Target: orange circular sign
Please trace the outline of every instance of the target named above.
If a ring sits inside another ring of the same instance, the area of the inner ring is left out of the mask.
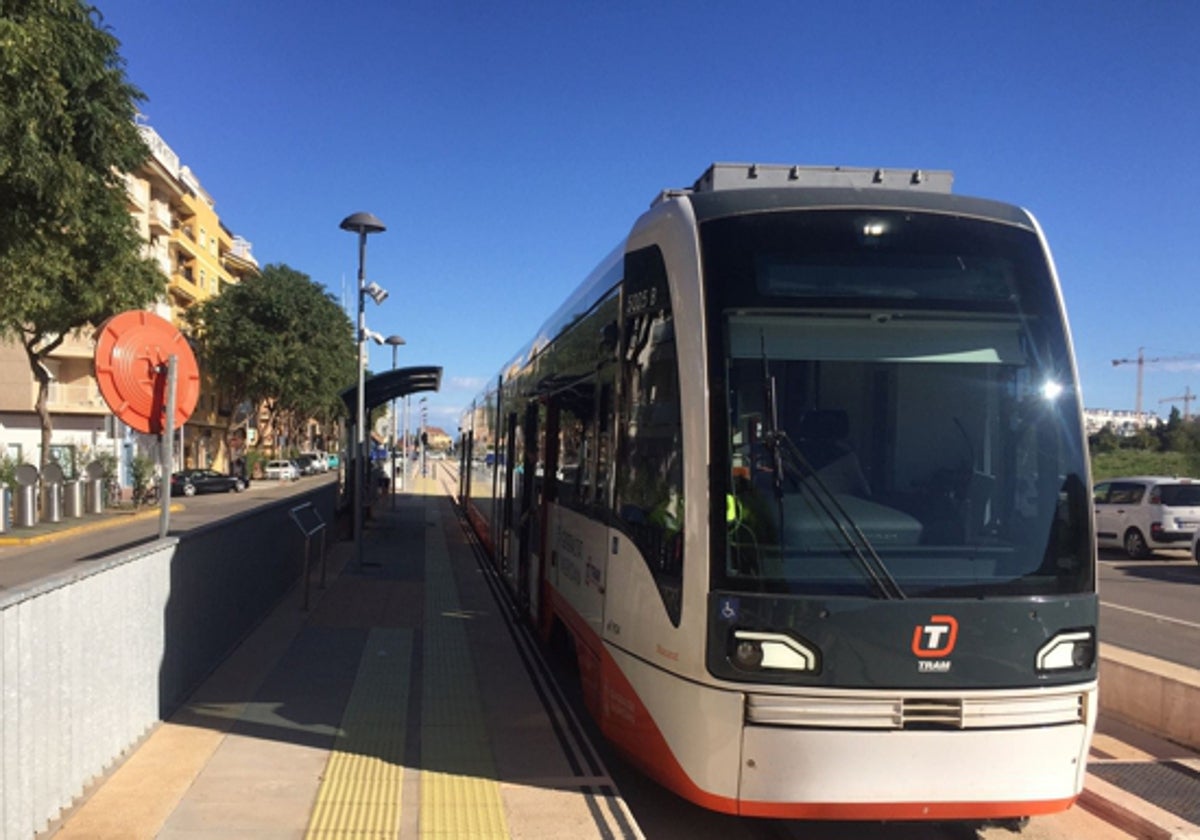
[[[143,433],[162,434],[166,424],[168,359],[173,355],[176,359],[175,428],[181,427],[190,417],[198,401],[200,386],[198,365],[190,346],[180,332],[165,319],[147,311],[127,311],[111,318],[100,327],[94,359],[97,382],[105,401],[116,416],[129,426]]]

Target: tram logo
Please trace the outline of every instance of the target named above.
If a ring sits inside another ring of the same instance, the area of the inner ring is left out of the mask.
[[[958,622],[954,617],[947,615],[932,615],[928,623],[916,625],[912,640],[912,652],[920,659],[941,659],[949,656],[955,647],[958,631]]]

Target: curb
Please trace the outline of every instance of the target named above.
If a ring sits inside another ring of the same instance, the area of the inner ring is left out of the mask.
[[[1147,840],[1200,840],[1200,828],[1168,811],[1160,808],[1089,773],[1086,778],[1085,788],[1076,802],[1079,806],[1129,834]]]
[[[103,519],[74,526],[68,526],[46,533],[28,537],[14,537],[8,536],[0,537],[0,547],[15,546],[34,546],[84,534],[104,530],[137,521],[160,517],[161,511],[157,507],[129,514],[119,513],[110,513]],[[169,509],[172,514],[185,510],[184,504],[172,503]]]

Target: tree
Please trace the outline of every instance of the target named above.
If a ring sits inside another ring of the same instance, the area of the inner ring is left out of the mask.
[[[102,27],[97,11],[75,0],[0,0],[0,301],[0,338],[20,341],[39,389],[34,407],[41,421],[41,467],[48,463],[52,425],[47,406],[50,376],[43,362],[68,336],[121,311],[143,307],[161,293],[164,279],[153,262],[142,256],[142,244],[126,206],[122,173],[133,171],[149,154],[133,121],[143,94],[126,80],[116,38]]]
[[[1120,439],[1114,431],[1111,423],[1107,423],[1097,432],[1090,437],[1089,442],[1092,453],[1107,453],[1117,451],[1120,447]]]
[[[269,409],[265,425],[274,425],[281,416],[312,417],[328,422],[346,413],[338,394],[354,381],[356,350],[351,322],[333,297],[306,275],[280,263],[265,266],[260,275],[250,277],[188,311],[187,318],[199,349],[204,369],[214,377],[220,390],[234,404],[246,402]]]

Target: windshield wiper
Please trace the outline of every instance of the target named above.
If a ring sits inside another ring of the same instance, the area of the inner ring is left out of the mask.
[[[773,489],[776,498],[781,555],[785,550],[784,533],[783,481],[786,467],[790,467],[799,474],[802,493],[805,489],[850,548],[866,576],[885,599],[903,599],[907,597],[865,534],[817,473],[795,444],[779,427],[776,386],[775,379],[770,373],[764,335],[760,331],[760,342],[765,394],[767,427],[763,442],[771,456]]]
[[[782,430],[768,432],[766,444],[781,472],[789,467],[800,479],[798,484],[825,516],[853,553],[866,577],[873,583],[881,595],[887,599],[903,599],[907,597],[866,535],[794,443]],[[780,489],[779,501],[781,509],[780,520],[782,533],[782,493]]]

